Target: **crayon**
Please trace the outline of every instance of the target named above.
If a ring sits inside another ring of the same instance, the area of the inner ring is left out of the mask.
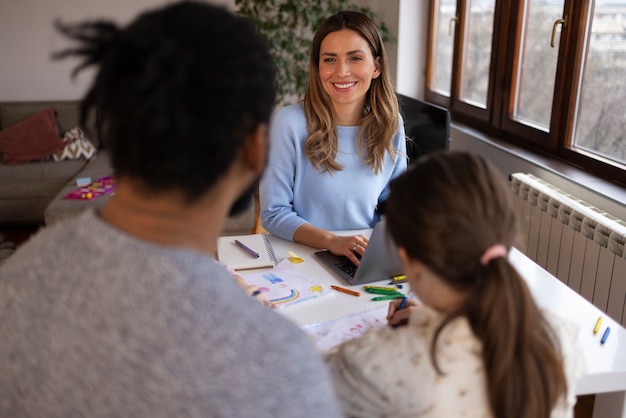
[[[610,333],[610,327],[607,327],[604,332],[602,336],[601,341],[600,340],[601,345],[605,345],[604,344],[608,338],[608,337]]]
[[[344,293],[358,297],[360,296],[360,293],[359,292],[348,289],[333,285],[330,286],[330,287],[335,290]]]
[[[600,316],[597,320],[597,321],[594,327],[593,332],[594,335],[597,334],[600,329],[602,322],[602,317]]]

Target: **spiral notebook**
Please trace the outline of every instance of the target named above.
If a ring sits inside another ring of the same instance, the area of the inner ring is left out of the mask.
[[[260,268],[274,267],[277,263],[268,234],[252,234],[250,235],[228,236],[219,237],[217,243],[218,259],[220,262],[229,266],[236,270],[242,270]],[[257,253],[259,257],[256,257],[235,242],[239,242],[253,253]]]

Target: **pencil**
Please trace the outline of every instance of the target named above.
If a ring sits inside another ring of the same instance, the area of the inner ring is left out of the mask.
[[[361,296],[359,292],[348,289],[333,285],[330,286],[330,287],[335,290],[340,292],[352,295],[357,297]]]

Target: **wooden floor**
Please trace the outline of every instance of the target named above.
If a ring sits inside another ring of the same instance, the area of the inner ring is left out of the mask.
[[[30,236],[34,234],[40,229],[40,225],[26,225],[22,226],[0,226],[0,232],[5,235],[5,240],[14,242],[18,246],[27,241]],[[574,418],[592,418],[593,405],[595,396],[591,395],[584,396],[580,396],[575,407]],[[255,215],[254,232],[264,232],[264,231],[260,224],[258,208],[258,198],[255,207]]]

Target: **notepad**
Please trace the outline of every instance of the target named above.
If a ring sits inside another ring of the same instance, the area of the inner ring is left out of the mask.
[[[218,260],[236,270],[244,270],[249,269],[274,267],[277,263],[268,234],[249,234],[251,235],[227,236],[219,237],[217,242]],[[255,252],[258,253],[259,257],[255,257],[235,243],[236,240]]]

